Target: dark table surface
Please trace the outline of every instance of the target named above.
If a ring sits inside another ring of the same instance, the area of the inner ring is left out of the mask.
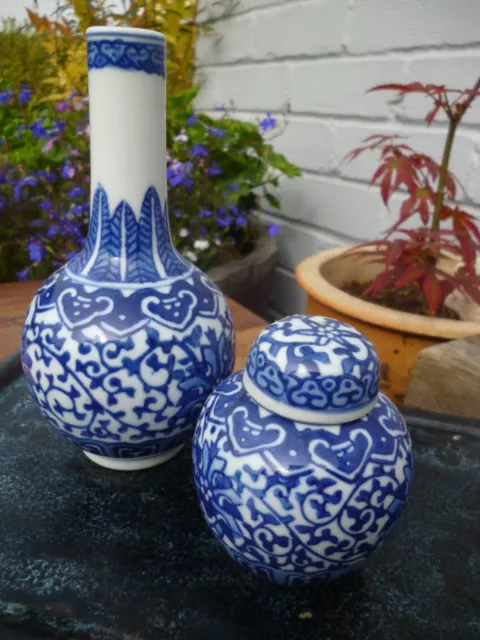
[[[266,583],[240,569],[229,559],[210,534],[197,505],[192,478],[189,446],[165,466],[134,473],[112,472],[94,465],[77,449],[46,424],[30,400],[15,358],[0,376],[0,570],[0,640],[55,638],[63,640],[351,640],[471,640],[480,638],[480,442],[475,425],[458,435],[449,431],[413,427],[415,474],[412,497],[401,522],[382,548],[363,569],[328,585],[288,589]]]

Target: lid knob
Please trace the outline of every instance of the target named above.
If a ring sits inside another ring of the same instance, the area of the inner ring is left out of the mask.
[[[277,321],[270,325],[259,335],[250,352],[244,374],[244,383],[246,390],[258,404],[275,413],[295,421],[320,424],[338,424],[358,419],[370,412],[375,406],[379,389],[379,360],[372,343],[361,333],[347,323],[320,316],[294,315]]]

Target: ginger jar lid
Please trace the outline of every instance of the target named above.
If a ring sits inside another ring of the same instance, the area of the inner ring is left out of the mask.
[[[371,411],[375,406],[379,390],[380,367],[378,357],[372,343],[361,333],[347,323],[320,316],[294,315],[277,321],[270,325],[259,335],[250,352],[243,378],[246,391],[259,404],[271,412],[299,422],[322,424],[338,424],[359,419]]]

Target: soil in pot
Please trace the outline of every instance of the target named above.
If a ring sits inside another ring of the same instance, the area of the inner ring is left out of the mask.
[[[427,316],[429,315],[422,292],[416,284],[413,284],[396,291],[391,288],[386,288],[374,296],[364,296],[363,293],[370,285],[372,281],[362,282],[354,280],[347,282],[340,288],[345,292],[351,295],[390,309]],[[453,310],[443,304],[435,317],[448,319],[459,320],[459,315]]]

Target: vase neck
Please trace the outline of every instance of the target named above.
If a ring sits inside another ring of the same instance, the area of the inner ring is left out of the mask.
[[[162,35],[148,30],[120,28],[98,27],[87,30],[89,101],[91,144],[91,168],[92,200],[95,188],[100,184],[106,190],[112,210],[116,208],[119,202],[125,200],[138,217],[147,189],[152,186],[156,189],[162,201],[166,200],[165,112],[166,94],[165,69],[165,41]]]
[[[91,212],[87,244],[81,254],[69,264],[70,271],[77,276],[98,283],[125,283],[142,286],[184,274],[190,268],[178,255],[172,246],[167,213],[166,161],[165,152],[165,41],[161,34],[141,29],[95,27],[87,30],[91,151]]]

